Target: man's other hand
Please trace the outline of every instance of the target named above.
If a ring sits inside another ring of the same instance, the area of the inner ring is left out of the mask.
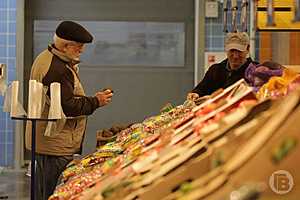
[[[187,100],[194,101],[199,98],[199,95],[196,93],[188,93],[187,98]]]

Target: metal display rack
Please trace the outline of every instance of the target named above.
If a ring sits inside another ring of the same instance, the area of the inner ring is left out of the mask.
[[[31,200],[35,200],[35,181],[36,173],[35,168],[36,164],[35,162],[36,144],[36,122],[39,121],[56,121],[56,119],[51,119],[33,118],[28,118],[24,116],[25,117],[12,117],[12,120],[19,120],[26,121],[30,121],[32,122],[31,141],[31,192],[30,194]]]

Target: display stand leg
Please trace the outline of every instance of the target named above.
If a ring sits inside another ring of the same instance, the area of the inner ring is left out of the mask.
[[[45,119],[35,118],[17,117],[12,117],[13,121],[14,120],[31,121],[32,123],[31,148],[31,195],[31,200],[35,200],[35,191],[36,173],[36,164],[35,160],[36,156],[36,122],[39,121],[56,121],[56,119]]]
[[[32,124],[32,133],[31,150],[31,200],[35,200],[35,186],[36,168],[35,154],[36,150],[36,120],[32,119],[34,120],[31,120]]]

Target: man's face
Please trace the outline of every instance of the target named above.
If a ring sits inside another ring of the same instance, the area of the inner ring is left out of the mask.
[[[68,43],[65,48],[64,51],[65,49],[65,54],[69,57],[75,60],[79,60],[80,56],[84,50],[85,48],[85,44],[76,42],[71,42],[73,43]]]
[[[227,51],[227,55],[229,63],[231,69],[236,69],[238,68],[246,62],[248,53],[249,53],[249,52],[248,48],[246,51],[240,51],[236,49],[229,49],[231,50]]]

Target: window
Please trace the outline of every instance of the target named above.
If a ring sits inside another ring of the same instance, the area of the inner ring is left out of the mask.
[[[184,56],[185,40],[184,23],[160,22],[131,22],[103,21],[81,21],[79,23],[86,27],[94,36],[94,40],[93,43],[86,46],[86,50],[81,59],[85,65],[98,65],[131,66],[184,66]],[[59,23],[58,21],[39,20],[34,22],[34,56],[37,56],[41,51],[45,49],[47,44],[52,41],[53,34],[56,27]]]

